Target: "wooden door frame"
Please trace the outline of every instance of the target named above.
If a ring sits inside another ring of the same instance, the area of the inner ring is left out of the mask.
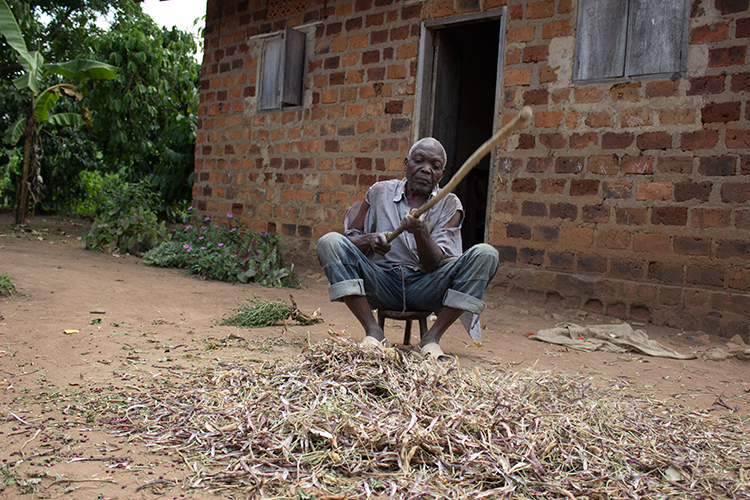
[[[434,52],[433,44],[434,40],[434,32],[444,28],[453,27],[460,24],[500,20],[499,38],[493,123],[493,134],[498,131],[501,125],[500,118],[502,107],[503,83],[503,66],[507,25],[507,5],[501,9],[438,20],[426,21],[421,23],[418,66],[415,95],[414,123],[412,137],[412,144],[424,136],[429,127],[432,86],[433,60]],[[495,186],[497,154],[493,148],[490,159],[490,180],[488,189],[492,190]],[[487,241],[492,213],[488,208],[486,212],[486,220],[484,240]],[[488,193],[488,205],[493,197]]]

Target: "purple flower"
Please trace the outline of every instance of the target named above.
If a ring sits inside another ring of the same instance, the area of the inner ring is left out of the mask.
[[[190,246],[187,244],[186,244],[182,246],[184,247],[182,248],[189,249],[190,249]]]
[[[231,218],[232,216],[232,214],[227,214],[227,217]]]
[[[207,247],[203,246],[199,249],[203,250],[206,249],[206,248]]]
[[[187,210],[190,210],[194,207],[191,206],[189,206]]]
[[[218,243],[219,248],[220,247],[224,246],[224,243]]]
[[[229,232],[236,231],[237,228],[233,228],[229,230],[231,231]]]
[[[205,219],[206,221],[210,220],[210,216],[206,216]]]
[[[186,230],[191,228],[191,226],[189,225],[185,227]]]
[[[204,239],[204,236],[200,236],[199,239],[199,240]]]

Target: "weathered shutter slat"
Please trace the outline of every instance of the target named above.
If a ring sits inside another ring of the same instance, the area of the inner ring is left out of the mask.
[[[260,81],[259,110],[276,109],[280,107],[280,100],[281,70],[283,62],[283,55],[284,41],[281,37],[265,40],[263,48],[263,58],[261,70]]]
[[[302,105],[305,46],[306,34],[287,27],[284,36],[285,44],[283,88],[282,87],[281,102],[288,105]]]
[[[658,2],[642,0],[631,0],[629,36],[626,63],[626,76],[634,76],[650,74],[671,73],[682,71],[682,63],[681,52],[683,48],[684,25],[688,11],[685,0],[662,0]]]
[[[588,80],[604,78],[624,77],[626,38],[627,34],[628,6],[627,0],[580,0],[579,5],[578,31],[576,39],[576,49],[574,75],[574,80]]]

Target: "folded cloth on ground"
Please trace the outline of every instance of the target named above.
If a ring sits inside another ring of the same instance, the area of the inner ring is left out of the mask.
[[[561,345],[584,351],[600,351],[620,353],[631,351],[635,351],[652,356],[686,360],[697,358],[695,354],[684,355],[664,346],[653,340],[649,339],[647,334],[642,330],[635,330],[627,323],[607,325],[581,326],[572,323],[559,323],[554,328],[541,330],[534,335],[529,336],[530,339]]]

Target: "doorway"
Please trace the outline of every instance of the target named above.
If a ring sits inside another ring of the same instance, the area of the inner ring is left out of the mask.
[[[505,27],[503,11],[493,15],[486,14],[423,24],[420,51],[420,73],[418,77],[416,139],[432,135],[445,146],[448,157],[443,185],[451,178],[464,162],[498,128],[498,115],[502,68],[502,59]],[[468,174],[454,191],[462,202],[465,214],[462,230],[463,249],[484,241],[486,232],[488,193],[491,185],[490,173],[494,155],[486,157]]]

